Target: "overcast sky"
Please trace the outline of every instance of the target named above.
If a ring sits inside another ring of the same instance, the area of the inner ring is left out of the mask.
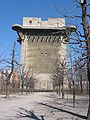
[[[0,0],[0,53],[3,53],[8,55],[8,57],[11,50],[12,46],[15,41],[17,41],[17,37],[18,37],[16,32],[12,30],[12,25],[17,23],[22,24],[23,17],[40,17],[44,20],[47,20],[49,16],[50,17],[63,17],[61,13],[62,13],[62,11],[65,13],[71,13],[69,14],[76,13],[78,12],[74,10],[75,6],[75,0]],[[18,55],[20,54],[20,47],[19,42],[17,45]],[[60,15],[55,8],[55,6],[59,9],[60,13]]]

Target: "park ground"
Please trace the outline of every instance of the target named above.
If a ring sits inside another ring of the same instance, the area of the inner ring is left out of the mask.
[[[63,99],[55,93],[51,92],[36,92],[34,93],[29,94],[25,95],[27,94],[20,95],[22,94],[9,95],[11,96],[7,99],[5,99],[3,95],[0,95],[0,120],[85,120],[86,118],[88,107],[88,96],[86,95],[77,95],[76,98],[76,103],[75,107],[73,107],[72,96],[72,95],[67,94],[65,95],[65,99]]]

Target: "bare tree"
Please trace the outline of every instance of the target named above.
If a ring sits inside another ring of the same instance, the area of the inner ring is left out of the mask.
[[[81,48],[84,48],[87,52],[87,54],[82,56],[82,59],[84,59],[87,61],[85,62],[87,65],[87,74],[89,85],[89,103],[87,116],[87,120],[90,120],[90,27],[89,23],[90,15],[88,12],[88,8],[90,7],[90,2],[89,4],[88,0],[76,0],[77,4],[78,3],[77,7],[80,8],[81,12],[81,15],[76,15],[72,16],[64,15],[63,13],[64,17],[69,18],[73,18],[80,19],[80,20],[79,22],[81,27],[82,27],[81,29],[77,28],[75,32],[76,32],[76,36],[78,37],[75,37],[75,36],[71,38],[71,43],[74,44],[79,44]],[[58,9],[56,8],[59,13],[60,13]],[[83,29],[83,33],[82,31]]]
[[[8,65],[6,67],[8,68],[4,74],[6,79],[6,90],[5,88],[6,93],[5,98],[8,98],[9,97],[10,89],[10,80],[15,66],[16,61],[15,58],[15,47],[16,43],[15,42],[12,49],[11,58],[12,59],[3,59],[3,61]]]
[[[88,116],[87,120],[90,120],[90,31],[89,27],[90,27],[88,23],[88,17],[87,19],[88,15],[90,18],[90,14],[87,13],[87,8],[90,4],[87,3],[87,0],[82,0],[84,1],[77,2],[81,5],[82,13],[82,23],[84,34],[84,35],[86,42],[87,54],[87,58],[88,62],[87,63],[87,72],[89,84],[89,104],[87,116]]]
[[[62,95],[62,98],[64,98],[64,81],[66,74],[66,62],[64,58],[62,59],[58,59],[56,60],[54,69],[51,77],[53,83],[54,91],[56,88],[57,94],[61,95],[60,94],[61,91]]]
[[[57,92],[57,94],[61,95],[60,94],[61,83],[60,76],[60,67],[58,62],[56,62],[55,65],[53,72],[51,76],[52,81],[53,85],[53,90]]]
[[[90,18],[90,13],[89,15],[87,11],[88,9],[88,8],[90,5],[87,0],[76,0],[80,6],[80,7],[82,11],[82,13],[80,17],[81,19],[83,31],[83,35],[82,35],[80,30],[78,30],[78,32],[79,36],[85,38],[84,41],[81,39],[79,39],[79,43],[81,44],[81,47],[83,42],[87,45],[85,45],[87,52],[87,57],[86,55],[87,61],[87,73],[89,85],[89,104],[87,116],[88,117],[87,120],[90,120],[90,28],[89,24],[88,17]]]
[[[35,85],[37,82],[37,80],[34,74],[33,73],[33,69],[30,68],[32,67],[29,67],[27,72],[27,76],[26,80],[27,84],[27,90],[30,92],[34,92]]]
[[[72,48],[70,46],[70,58],[71,70],[71,76],[73,87],[73,107],[75,107],[75,83],[74,76],[74,72],[72,60]]]
[[[25,87],[26,76],[26,72],[25,65],[21,64],[23,65],[20,65],[19,73],[19,77],[20,83],[21,94],[23,94]]]
[[[86,65],[82,65],[84,64],[84,60],[82,61],[81,62],[80,58],[79,56],[77,60],[75,60],[75,69],[74,67],[75,71],[75,74],[76,80],[78,83],[78,89],[80,92],[81,93],[85,92],[84,91],[85,88],[85,91],[87,87],[88,90],[87,80],[86,69]],[[86,84],[86,88],[85,87]],[[88,93],[88,92],[87,91],[87,93]]]
[[[29,66],[27,70],[26,71],[26,66],[22,64],[20,67],[19,77],[21,89],[21,91],[22,95],[25,90],[26,94],[29,92],[29,93],[34,91],[35,83],[36,85],[37,79],[35,77],[35,75],[33,75],[33,72]]]

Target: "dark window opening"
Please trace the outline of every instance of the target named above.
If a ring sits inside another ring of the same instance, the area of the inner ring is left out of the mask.
[[[32,21],[30,20],[29,22],[31,26],[32,22]]]

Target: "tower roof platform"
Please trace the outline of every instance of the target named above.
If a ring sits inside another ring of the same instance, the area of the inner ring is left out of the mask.
[[[23,25],[18,24],[14,24],[12,27],[12,29],[16,31],[25,30],[48,30],[57,31],[55,30],[60,31],[61,31],[69,29],[70,32],[71,30],[71,32],[76,29],[76,26],[72,25],[68,26],[65,26],[65,19],[63,18],[48,18],[48,21],[42,21],[41,18],[34,18],[28,17],[24,17],[23,20]]]

